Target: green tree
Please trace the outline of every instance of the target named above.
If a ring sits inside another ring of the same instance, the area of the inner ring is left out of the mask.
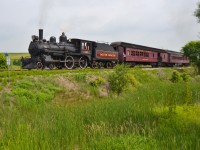
[[[189,57],[191,63],[192,63],[196,66],[198,70],[198,74],[200,74],[200,41],[192,41],[188,43],[182,48],[182,52],[183,52],[185,56]]]
[[[198,19],[199,24],[200,22],[200,3],[196,4],[198,5],[198,7],[195,12],[194,14]]]
[[[0,69],[6,69],[7,67],[6,61],[6,57],[2,54],[0,52]]]

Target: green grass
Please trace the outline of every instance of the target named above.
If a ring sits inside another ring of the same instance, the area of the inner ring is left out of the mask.
[[[24,72],[13,76],[18,78],[13,80],[11,85],[7,86],[1,94],[0,109],[0,149],[132,149],[181,149],[200,149],[200,121],[199,114],[200,90],[200,81],[198,76],[191,79],[188,83],[190,93],[191,91],[192,100],[190,104],[185,103],[184,95],[187,90],[184,81],[174,84],[169,80],[173,71],[172,69],[154,70],[128,69],[129,74],[133,75],[136,83],[137,80],[137,85],[133,84],[129,84],[124,92],[119,96],[112,94],[105,96],[100,96],[101,90],[105,88],[105,85],[112,70],[93,70],[84,70],[62,71],[36,71]],[[64,84],[69,84],[66,80],[74,83],[75,87],[71,87]],[[174,113],[168,112],[171,106],[175,107]],[[62,82],[56,82],[62,77]]]

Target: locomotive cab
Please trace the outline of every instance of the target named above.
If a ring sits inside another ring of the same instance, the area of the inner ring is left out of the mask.
[[[87,55],[89,58],[92,53],[92,50],[94,46],[94,42],[92,41],[85,40],[79,39],[71,39],[71,41],[77,48],[78,46],[79,52],[83,55]]]

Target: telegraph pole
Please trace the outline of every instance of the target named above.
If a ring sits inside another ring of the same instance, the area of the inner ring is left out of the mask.
[[[9,57],[8,53],[5,54],[6,58],[6,62],[8,67],[8,82],[10,85],[10,55]]]

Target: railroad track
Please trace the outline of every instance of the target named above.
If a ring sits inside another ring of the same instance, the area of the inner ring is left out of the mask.
[[[10,71],[14,72],[12,71],[16,72],[23,71],[28,71],[30,70],[9,70]],[[0,72],[8,72],[8,70],[2,70],[0,70]]]
[[[154,68],[148,67],[136,67],[141,69],[144,70],[154,70],[167,68],[165,67]],[[18,69],[14,70],[9,70],[13,72],[27,71],[31,71],[31,70],[25,69]],[[58,70],[62,71],[67,70],[65,71],[69,71],[71,70],[65,69],[52,69],[54,70],[47,69],[42,69],[44,70],[55,71],[53,70],[59,71]],[[76,68],[77,69],[72,69],[71,71],[76,70],[86,70],[88,69],[84,69]],[[0,70],[0,72],[8,72],[8,70]],[[32,70],[37,71],[41,71],[43,70],[32,69]],[[182,67],[178,67],[175,69],[182,69]],[[99,70],[97,69],[93,69],[89,68],[92,70]],[[173,67],[166,67],[169,68],[175,68]],[[111,69],[107,69],[105,70],[110,70]],[[100,70],[104,70],[103,68]]]

